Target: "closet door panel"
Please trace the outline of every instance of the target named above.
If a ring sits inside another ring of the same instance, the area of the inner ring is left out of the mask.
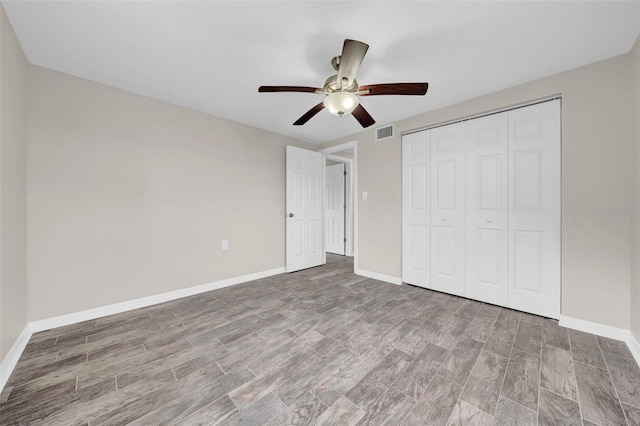
[[[556,100],[510,111],[508,115],[509,125],[509,216],[508,236],[509,246],[508,254],[510,267],[509,274],[509,290],[508,307],[558,319],[560,312],[561,248],[560,244],[561,194],[560,100]]]
[[[431,209],[431,242],[430,246],[431,272],[431,288],[437,290],[458,295],[465,295],[465,143],[464,123],[456,123],[448,126],[431,129],[431,183],[430,187]]]
[[[507,147],[507,113],[501,113],[471,120],[466,123],[467,170],[466,201],[466,295],[471,298],[503,306],[507,304]]]
[[[429,158],[430,130],[404,135],[402,141],[403,187],[403,258],[402,276],[403,282],[429,288],[430,272],[429,274],[430,208],[429,190],[430,180],[430,162]]]

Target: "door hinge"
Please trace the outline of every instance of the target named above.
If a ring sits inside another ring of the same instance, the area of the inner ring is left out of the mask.
[[[345,242],[346,244],[347,240],[345,237],[343,241],[344,242]]]
[[[343,173],[346,177],[347,174],[347,171],[345,171],[347,170],[343,171]]]

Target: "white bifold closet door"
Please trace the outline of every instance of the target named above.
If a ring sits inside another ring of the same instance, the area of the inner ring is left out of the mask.
[[[560,315],[561,285],[561,186],[560,101],[554,100],[422,131],[403,136],[403,281],[408,283],[557,319]]]
[[[430,186],[431,198],[430,256],[431,288],[436,290],[458,295],[465,295],[465,144],[465,130],[464,123],[457,123],[450,125],[442,126],[431,130],[431,182]]]
[[[403,224],[403,281],[410,284],[430,288],[430,273],[428,265],[429,260],[430,228],[430,208],[431,202],[429,198],[430,172],[430,131],[424,131],[403,136]]]
[[[557,319],[560,313],[561,239],[561,190],[560,101],[556,100],[514,110],[508,112],[509,128],[509,144],[508,148],[509,164],[508,190],[509,204],[508,216],[509,220],[508,262],[509,266],[509,307]]]
[[[466,296],[478,300],[503,306],[507,305],[507,128],[508,121],[506,112],[476,119],[466,122],[467,147],[466,226],[466,249],[467,255]]]

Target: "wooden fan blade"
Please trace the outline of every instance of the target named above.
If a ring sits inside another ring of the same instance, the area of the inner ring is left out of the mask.
[[[353,82],[355,78],[364,57],[368,49],[369,45],[355,40],[347,39],[344,41],[343,50],[340,59],[337,77],[338,85],[346,78],[347,79],[346,86],[342,87],[349,87]]]
[[[306,123],[308,121],[324,108],[324,104],[325,103],[321,102],[320,103],[316,105],[307,112],[302,116],[295,122],[294,121],[293,125],[302,125]]]
[[[356,119],[362,126],[363,128],[367,128],[375,123],[375,120],[371,116],[364,108],[360,103],[351,114],[356,118]]]
[[[428,83],[391,83],[387,84],[377,84],[364,86],[360,86],[358,90],[360,91],[369,90],[369,93],[360,95],[361,96],[388,95],[425,95],[428,89]]]
[[[312,87],[298,86],[260,86],[258,90],[260,92],[298,92],[313,93],[322,89]]]

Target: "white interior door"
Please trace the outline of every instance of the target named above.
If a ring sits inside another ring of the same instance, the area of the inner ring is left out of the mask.
[[[430,288],[429,256],[430,236],[430,201],[429,196],[430,174],[430,161],[429,157],[430,143],[430,129],[402,136],[403,198],[403,252],[402,280],[407,283],[423,287]]]
[[[508,112],[509,142],[509,196],[508,255],[510,268],[509,273],[509,307],[557,319],[560,313],[561,239],[561,156],[560,133],[560,100],[555,100]]]
[[[326,251],[333,254],[345,255],[346,243],[345,224],[346,210],[345,187],[345,163],[325,167],[326,197]]]
[[[323,154],[316,152],[287,145],[286,150],[286,262],[286,271],[291,272],[323,264],[324,258],[323,202],[322,188],[324,165]]]
[[[478,300],[499,305],[506,306],[507,300],[507,112],[470,120],[466,124],[467,149],[466,222],[466,296]]]
[[[465,150],[466,141],[464,122],[449,125],[431,129],[431,179],[430,192],[431,196],[430,263],[431,288],[437,290],[458,295],[465,295]]]

